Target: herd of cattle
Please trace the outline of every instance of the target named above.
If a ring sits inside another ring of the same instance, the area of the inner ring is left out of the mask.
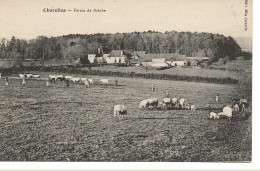
[[[49,75],[48,79],[46,80],[47,82],[56,83],[57,81],[64,82],[82,83],[89,87],[89,86],[94,84],[93,79],[89,79],[81,77],[68,76],[62,75]],[[32,74],[18,74],[21,80],[31,78],[40,79],[40,75]],[[108,79],[100,79],[99,81],[104,85],[108,85]],[[115,79],[115,84],[117,84],[117,82]],[[47,84],[48,86],[48,83]]]
[[[156,109],[160,109],[164,110],[171,109],[179,109],[190,110],[195,111],[196,107],[194,104],[189,104],[185,98],[177,99],[179,98],[167,98],[169,97],[162,99],[162,102],[159,102],[158,98],[151,98],[144,100],[142,100],[139,104],[138,108],[143,109],[150,109],[148,108]],[[237,101],[237,99],[233,100],[233,104],[230,106],[228,105],[224,106],[222,112],[219,112],[218,114],[214,112],[210,112],[209,117],[209,119],[218,119],[221,117],[225,117],[229,121],[231,121],[233,112],[237,112],[240,111],[244,111],[249,107],[246,99],[242,98]],[[114,108],[114,117],[122,117],[126,115],[127,114],[127,110],[126,106],[122,105],[115,105]]]
[[[165,110],[170,109],[177,109],[190,110],[195,111],[196,107],[194,104],[189,104],[185,98],[173,98],[165,97],[167,98],[163,98],[161,102],[159,102],[158,98],[151,98],[144,100],[142,100],[139,104],[138,108],[143,109],[150,109],[148,108]],[[249,108],[249,104],[245,98],[240,98],[242,99],[233,99],[233,103],[231,106],[227,105],[223,108],[223,111],[219,113],[211,112],[210,111],[209,118],[210,119],[218,119],[223,116],[227,118],[230,122],[231,121],[233,112],[244,111],[248,108]],[[89,79],[81,77],[68,76],[60,75],[49,75],[48,79],[46,79],[47,83],[47,87],[49,82],[54,83],[55,83],[59,80],[60,82],[64,82],[68,84],[68,82],[78,83],[82,83],[89,87],[89,86],[94,84],[93,79]],[[127,110],[126,106],[122,105],[115,105],[114,108],[113,113],[114,111],[114,117],[120,116],[119,117],[127,115]],[[36,74],[18,74],[20,79],[25,80],[28,78],[35,79],[41,79],[40,75]],[[99,81],[104,85],[108,85],[108,79],[100,79]],[[115,80],[115,85],[117,85],[117,80]]]

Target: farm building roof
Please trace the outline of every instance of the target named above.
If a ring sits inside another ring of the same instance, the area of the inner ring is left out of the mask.
[[[121,50],[112,50],[109,55],[108,57],[122,57],[123,51]]]
[[[147,54],[141,55],[141,61],[152,61],[152,59],[156,59],[163,58],[167,61],[184,61],[186,60],[186,56],[185,55],[181,55],[178,53],[164,53],[162,54]]]

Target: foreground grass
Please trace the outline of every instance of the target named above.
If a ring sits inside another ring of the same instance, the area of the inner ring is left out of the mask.
[[[116,78],[120,85],[116,87],[110,85],[106,87],[101,85],[95,85],[87,89],[83,85],[73,84],[68,88],[59,83],[50,87],[45,87],[45,81],[28,81],[28,87],[22,87],[19,80],[10,80],[10,86],[6,87],[0,81],[0,127],[1,145],[0,157],[2,161],[119,161],[251,161],[251,118],[241,118],[240,113],[236,114],[233,122],[229,123],[224,120],[208,120],[209,110],[198,110],[194,112],[182,110],[170,110],[166,111],[154,110],[138,110],[137,106],[140,100],[152,97],[158,97],[161,101],[167,88],[171,97],[184,97],[199,108],[202,108],[209,104],[218,108],[230,102],[230,98],[236,92],[235,85],[220,85],[200,83],[194,83],[154,80]],[[115,119],[111,116],[114,104],[123,104],[127,106],[129,115],[126,119]],[[220,93],[220,104],[214,104],[215,93]],[[149,88],[153,82],[156,86],[156,91],[152,93]],[[101,77],[89,76],[93,78],[97,81]],[[108,77],[112,85],[114,77]],[[44,77],[50,73],[41,73]]]

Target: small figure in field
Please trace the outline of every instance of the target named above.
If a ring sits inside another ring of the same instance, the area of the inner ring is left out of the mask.
[[[155,84],[153,82],[152,87],[152,92],[156,91],[155,90]]]
[[[9,84],[9,80],[7,75],[5,78],[5,85],[8,86]]]
[[[25,86],[26,86],[26,80],[25,76],[22,80],[22,85]]]
[[[46,80],[46,86],[49,87],[50,85],[50,84],[49,80]]]
[[[219,94],[217,94],[216,97],[216,102],[219,102]]]
[[[169,97],[169,93],[167,89],[166,90],[166,97]]]
[[[116,86],[118,85],[118,81],[116,79],[114,83],[115,83],[115,87]]]

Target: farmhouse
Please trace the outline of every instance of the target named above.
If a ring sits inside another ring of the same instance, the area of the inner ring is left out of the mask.
[[[96,54],[88,54],[88,59],[90,63],[95,63],[96,61]]]
[[[162,54],[146,54],[140,55],[140,58],[141,64],[146,65],[150,65],[146,62],[151,62],[150,64],[156,66],[155,63],[162,66],[167,66],[164,64],[168,64],[170,66],[182,66],[187,65],[187,61],[185,55],[181,55],[178,53],[164,53]]]
[[[196,66],[203,62],[208,61],[211,59],[208,57],[186,57],[187,60],[191,66]]]
[[[106,62],[109,63],[125,63],[125,57],[126,59],[125,55],[124,55],[122,50],[112,50],[110,54],[106,57]]]

